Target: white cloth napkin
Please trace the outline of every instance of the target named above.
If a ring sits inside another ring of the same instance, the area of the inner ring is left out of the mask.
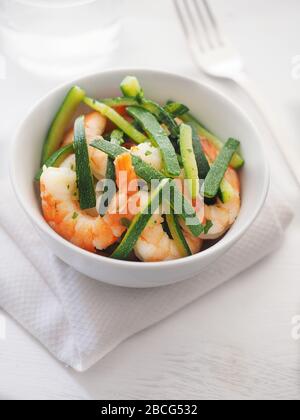
[[[78,371],[84,371],[88,369],[127,338],[160,321],[253,265],[277,248],[282,242],[284,230],[292,219],[291,212],[279,195],[272,192],[264,209],[256,222],[242,239],[225,255],[195,278],[180,284],[156,289],[143,290],[118,288],[99,283],[76,272],[55,257],[41,241],[36,232],[19,206],[10,189],[2,186],[0,206],[0,243],[1,247],[0,270],[0,306],[5,310],[44,345],[57,359]]]

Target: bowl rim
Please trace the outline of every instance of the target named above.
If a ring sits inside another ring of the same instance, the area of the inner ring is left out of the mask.
[[[139,67],[135,68],[120,67],[87,74],[81,75],[67,82],[62,83],[52,89],[33,104],[22,120],[19,124],[15,132],[10,153],[9,168],[10,179],[15,193],[19,203],[33,224],[37,227],[45,234],[69,249],[80,254],[84,257],[90,258],[101,263],[111,264],[119,267],[136,269],[147,268],[155,269],[182,266],[211,257],[214,253],[216,256],[230,248],[245,234],[255,221],[261,212],[266,200],[270,184],[270,170],[265,150],[262,143],[262,136],[260,131],[254,124],[252,120],[247,114],[242,107],[233,101],[228,94],[206,81],[199,80],[176,73],[163,70]],[[80,248],[58,235],[43,219],[39,220],[32,213],[31,206],[23,199],[22,194],[18,187],[15,168],[15,158],[22,129],[28,118],[46,101],[64,88],[66,89],[75,84],[79,85],[86,80],[104,75],[123,73],[134,74],[138,72],[151,75],[162,75],[177,78],[188,83],[195,83],[203,87],[218,97],[225,103],[234,108],[247,122],[257,134],[256,139],[261,148],[261,153],[263,165],[263,179],[264,183],[260,200],[257,204],[256,208],[251,217],[250,216],[242,228],[238,231],[226,242],[226,234],[221,240],[211,247],[194,255],[175,260],[158,262],[137,262],[118,260],[92,253]]]

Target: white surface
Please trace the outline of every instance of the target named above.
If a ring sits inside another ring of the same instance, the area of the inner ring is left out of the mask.
[[[278,166],[290,197],[295,203],[296,216],[281,250],[253,269],[157,326],[142,333],[125,343],[86,374],[76,374],[58,364],[30,337],[9,318],[6,323],[6,340],[0,340],[0,396],[14,398],[241,398],[300,398],[300,342],[292,339],[292,318],[300,313],[299,252],[300,205],[286,172]],[[297,0],[282,1],[278,0],[230,0],[226,2],[214,0],[213,3],[228,34],[241,51],[251,75],[263,89],[272,104],[276,104],[287,130],[287,140],[298,142],[300,102],[300,81],[292,78],[291,59],[300,53],[298,20],[300,5]],[[153,36],[154,20],[138,21],[143,29],[137,37],[126,24],[126,45],[131,42],[131,47],[114,62],[123,66],[146,65],[179,71],[193,76],[197,74],[187,53],[182,35],[176,32],[177,22],[171,18],[170,1],[164,0],[159,13],[154,2],[146,1],[149,13],[162,28],[164,36]],[[1,145],[3,149],[16,122],[27,107],[51,86],[43,82],[31,79],[28,75],[20,73],[8,63],[8,79],[1,82],[1,115],[6,115],[1,124]],[[145,9],[144,1],[128,2],[142,16]],[[3,165],[0,170],[3,175],[7,169]],[[133,29],[139,30],[136,21]]]

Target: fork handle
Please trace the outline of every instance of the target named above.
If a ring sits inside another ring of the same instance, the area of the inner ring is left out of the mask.
[[[284,136],[281,136],[281,131],[272,121],[274,119],[269,111],[269,108],[265,101],[261,96],[258,89],[254,83],[243,73],[233,79],[245,92],[260,112],[261,115],[264,119],[266,125],[272,136],[275,141],[276,145],[284,159],[290,172],[298,186],[300,189],[300,146],[299,150],[292,144],[287,143],[283,143]]]

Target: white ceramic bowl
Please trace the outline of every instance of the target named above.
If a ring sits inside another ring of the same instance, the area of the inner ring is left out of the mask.
[[[11,176],[14,188],[19,201],[43,240],[59,258],[83,274],[100,281],[119,286],[142,288],[162,286],[185,280],[200,273],[207,266],[215,261],[238,241],[256,219],[265,202],[269,184],[269,171],[261,143],[260,135],[246,114],[228,98],[214,89],[194,80],[160,71],[127,69],[103,72],[85,77],[55,89],[40,101],[29,113],[18,129],[13,145],[11,165]],[[184,259],[161,263],[139,263],[118,261],[89,253],[69,243],[55,233],[43,219],[38,194],[33,179],[39,165],[43,142],[51,121],[69,87],[76,83],[85,89],[90,96],[98,98],[110,97],[119,95],[119,83],[127,74],[133,74],[138,77],[148,96],[157,101],[163,103],[170,98],[188,105],[195,115],[225,141],[229,136],[240,139],[242,146],[242,152],[246,160],[246,165],[242,172],[242,186],[243,194],[242,208],[237,221],[224,238],[211,248],[201,253]]]

